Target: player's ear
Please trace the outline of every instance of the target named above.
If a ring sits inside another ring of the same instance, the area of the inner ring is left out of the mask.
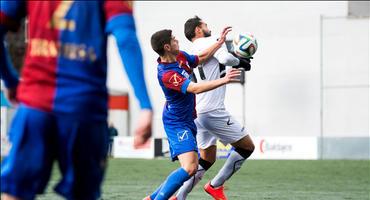
[[[166,51],[170,51],[171,49],[171,48],[170,44],[165,44],[164,47],[165,52]]]
[[[200,26],[196,26],[195,30],[195,34],[198,35],[202,32],[202,28]]]

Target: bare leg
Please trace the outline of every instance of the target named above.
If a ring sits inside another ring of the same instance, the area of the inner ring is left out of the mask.
[[[183,184],[176,196],[178,200],[185,200],[187,196],[192,190],[195,186],[202,178],[207,170],[212,166],[216,159],[216,155],[217,147],[213,145],[205,149],[199,149],[201,158],[199,162],[198,168],[196,174]]]

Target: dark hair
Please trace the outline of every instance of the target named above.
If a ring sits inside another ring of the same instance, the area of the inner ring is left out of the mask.
[[[163,29],[154,33],[151,37],[151,45],[153,50],[161,56],[163,56],[165,52],[164,47],[165,44],[170,44],[172,37],[172,30],[167,29]]]
[[[194,16],[194,17],[187,20],[184,25],[184,33],[187,39],[190,41],[195,37],[195,28],[201,25],[202,24],[201,20],[202,21],[198,16]]]

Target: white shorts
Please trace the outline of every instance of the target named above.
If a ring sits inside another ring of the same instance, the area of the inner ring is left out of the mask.
[[[248,135],[248,134],[242,125],[233,118],[229,113],[229,112],[223,109],[219,109],[221,110],[216,110],[204,113],[200,113],[195,121],[197,128],[197,138],[198,148],[205,149],[213,145],[217,145],[217,139],[219,139],[221,143],[225,145],[236,142]]]

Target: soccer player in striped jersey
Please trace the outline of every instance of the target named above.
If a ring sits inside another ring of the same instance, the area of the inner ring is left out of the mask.
[[[195,175],[182,186],[174,199],[181,200],[186,199],[187,195],[192,189],[201,179],[206,171],[213,165],[216,160],[216,152],[217,150],[216,143],[218,139],[224,144],[231,144],[233,149],[222,168],[215,177],[204,186],[204,190],[212,196],[216,200],[226,200],[227,198],[223,190],[224,184],[235,172],[239,170],[247,158],[251,155],[254,150],[254,144],[246,129],[238,122],[229,113],[225,108],[224,102],[226,86],[224,85],[214,90],[196,95],[196,101],[198,116],[195,122],[198,129],[197,140],[200,153],[200,157],[198,170]],[[222,77],[222,73],[226,66],[234,66],[238,68],[242,67],[246,70],[250,70],[250,60],[242,58],[236,57],[228,52],[224,43],[209,60],[198,66],[198,70],[194,70],[199,83],[206,82],[218,79]],[[193,43],[194,53],[200,52],[212,45],[217,39],[211,36],[211,32],[208,28],[206,23],[202,21],[199,17],[196,16],[187,20],[184,26],[185,37]]]
[[[15,199],[34,199],[36,195],[43,192],[49,180],[53,165],[53,161],[58,161],[61,174],[61,179],[54,189],[58,193],[68,199],[98,199],[107,161],[108,137],[107,117],[108,97],[106,84],[107,68],[107,37],[110,33],[115,36],[120,55],[129,78],[141,106],[140,123],[136,130],[135,146],[139,147],[145,143],[151,135],[152,109],[145,83],[141,50],[136,34],[135,22],[133,17],[132,2],[126,1],[1,1],[0,14],[1,59],[0,64],[1,79],[5,82],[10,100],[20,102],[10,129],[10,141],[12,145],[8,156],[4,158],[1,167],[1,187],[2,199],[6,200]],[[21,20],[27,16],[28,21],[28,45],[20,80],[13,70],[4,46],[4,37],[7,31],[16,31]]]
[[[196,118],[195,103],[195,94],[205,92],[234,81],[239,81],[235,78],[240,75],[240,71],[235,69],[228,72],[224,78],[202,83],[197,83],[191,82],[191,76],[192,70],[200,63],[204,63],[224,43],[226,36],[231,29],[228,27],[223,30],[219,41],[215,41],[208,49],[197,55],[190,55],[185,52],[179,50],[178,41],[172,34],[172,30],[162,30],[153,34],[151,38],[151,44],[154,51],[158,53],[158,80],[166,98],[166,102],[163,111],[163,121],[164,127],[169,143],[172,161],[179,160],[181,167],[172,172],[163,183],[159,186],[157,190],[144,200],[166,200],[170,198],[184,182],[196,173],[198,164],[198,151],[196,139],[195,140],[197,131],[194,122],[194,118]]]

